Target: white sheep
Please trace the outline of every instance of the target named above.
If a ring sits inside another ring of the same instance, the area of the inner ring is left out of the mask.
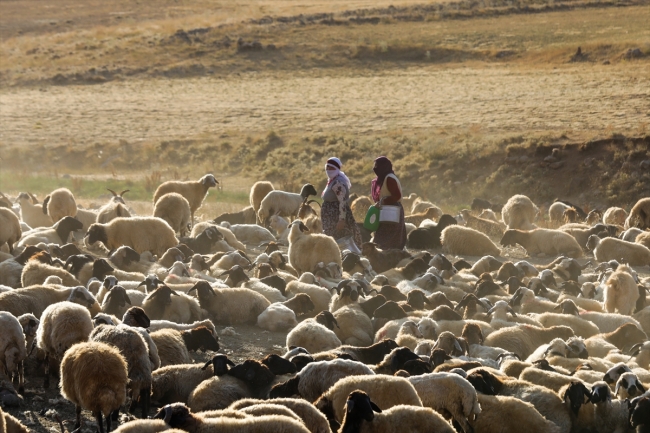
[[[604,307],[608,313],[613,313],[617,310],[619,314],[626,315],[630,315],[634,309],[639,294],[636,283],[631,274],[632,270],[626,265],[620,265],[615,272],[610,275],[605,284],[604,301]]]
[[[186,198],[190,206],[191,216],[191,225],[194,221],[194,214],[198,208],[202,205],[203,201],[207,195],[209,188],[218,186],[218,182],[212,174],[207,174],[197,181],[168,181],[161,184],[155,191],[153,199],[154,204],[164,195],[168,193],[174,192],[179,194]]]
[[[42,209],[43,207],[43,212],[50,216],[53,222],[56,222],[66,216],[74,217],[77,213],[77,205],[74,196],[71,191],[66,188],[60,188],[53,191],[47,196],[44,199]]]
[[[306,201],[309,196],[318,194],[313,185],[309,184],[305,184],[302,188],[300,194],[277,190],[270,191],[262,200],[258,212],[258,218],[262,225],[266,225],[268,217],[275,214],[286,216],[292,218],[297,217],[300,205]]]
[[[572,258],[581,257],[583,254],[582,249],[574,237],[567,233],[559,230],[543,229],[538,228],[530,231],[510,229],[506,231],[501,239],[500,244],[504,246],[509,246],[517,244],[521,245],[530,256],[541,254],[554,257],[560,255],[565,255]]]
[[[528,433],[563,433],[557,425],[544,417],[536,410],[534,405],[523,401],[517,398],[504,396],[495,396],[478,394],[478,400],[481,407],[481,414],[475,421],[471,421],[470,424],[476,432],[489,433],[511,433],[525,431]]]
[[[627,242],[623,240],[611,237],[600,239],[597,235],[593,235],[588,238],[587,248],[593,251],[595,259],[601,262],[607,262],[611,260],[623,260],[633,266],[644,266],[650,264],[650,249],[640,244],[632,242]]]
[[[211,287],[207,282],[198,282],[188,293],[196,290],[201,309],[208,312],[216,323],[224,324],[229,326],[234,324],[247,323],[256,323],[257,318],[271,303],[262,295],[249,289],[241,288],[216,289]]]
[[[312,271],[316,267],[319,262],[329,263],[334,261],[341,269],[342,263],[341,253],[335,240],[329,236],[322,234],[311,234],[307,228],[300,220],[296,220],[291,225],[289,237],[289,248],[288,252],[290,264],[300,273]]]
[[[83,228],[83,223],[72,217],[65,217],[58,221],[51,227],[35,229],[22,233],[22,237],[16,246],[21,247],[31,245],[37,245],[41,243],[63,245],[69,242],[71,234]]]
[[[139,253],[146,251],[150,251],[157,256],[162,256],[167,249],[178,245],[178,241],[173,230],[166,221],[159,218],[149,217],[134,217],[132,218],[117,218],[106,224],[96,223],[91,226],[86,235],[88,244],[93,244],[98,241],[103,243],[105,247],[110,250],[118,248],[124,245],[129,246]]]
[[[131,213],[124,203],[111,201],[100,208],[97,214],[96,222],[104,224],[108,223],[114,219],[119,218],[128,218],[132,216]]]
[[[645,393],[646,390],[637,377],[633,372],[626,372],[621,374],[616,383],[614,394],[621,400],[630,399]]]
[[[43,212],[42,205],[39,205],[37,200],[30,193],[21,192],[16,199],[20,206],[20,212],[21,220],[32,228],[47,227],[51,227],[53,224],[52,218]]]
[[[300,281],[292,281],[287,284],[286,289],[287,296],[294,296],[300,293],[304,293],[310,296],[314,305],[314,315],[324,310],[327,310],[332,296],[330,290],[320,286]]]
[[[535,228],[534,222],[539,211],[538,207],[525,195],[513,195],[502,208],[502,215],[503,221],[509,229],[531,230]]]
[[[275,189],[272,183],[267,181],[257,181],[251,188],[249,199],[251,205],[255,213],[255,217],[257,224],[262,223],[257,219],[257,215],[262,201],[267,194]]]
[[[37,331],[37,346],[40,350],[44,351],[48,359],[54,360],[60,362],[68,349],[77,343],[87,341],[89,336],[93,329],[93,325],[89,311],[85,308],[72,302],[65,301],[51,305],[44,310],[40,318],[40,325]],[[45,376],[44,387],[49,388],[49,362],[45,362]]]
[[[246,251],[246,246],[238,240],[232,231],[225,227],[208,222],[199,222],[192,228],[191,237],[195,237],[202,233],[206,228],[211,227],[215,227],[222,235],[225,242],[225,246],[226,248],[222,251],[233,251],[234,249],[239,250]]]
[[[623,209],[619,207],[609,207],[603,215],[603,222],[606,224],[611,224],[620,226],[624,226],[628,213]]]
[[[0,311],[6,311],[18,317],[24,314],[31,313],[38,317],[40,317],[44,310],[50,305],[64,301],[71,301],[88,307],[92,316],[101,312],[101,308],[91,293],[83,287],[79,287],[41,286],[32,286],[27,288],[13,290],[8,292],[0,293]]]
[[[270,401],[275,405],[282,405],[288,408],[299,416],[311,433],[330,433],[331,431],[326,417],[310,403],[302,399],[292,398],[276,398]],[[238,410],[267,402],[267,400],[247,399],[241,399],[229,406],[229,409]]]
[[[288,244],[288,238],[290,230],[289,226],[289,222],[285,219],[278,215],[271,215],[268,219],[268,226],[275,231],[277,235],[277,239],[278,243],[284,244]]]
[[[13,253],[14,245],[22,237],[22,231],[19,220],[15,213],[9,209],[4,208],[0,208],[0,247],[7,243],[9,253]]]
[[[444,229],[441,234],[441,243],[443,248],[443,252],[458,255],[466,255],[481,256],[485,255],[500,256],[500,249],[492,242],[488,236],[476,230],[458,225],[452,225]]]
[[[264,242],[276,241],[276,237],[266,228],[253,224],[231,224],[227,222],[222,222],[221,226],[225,227],[231,230],[238,240],[244,243],[258,245]]]
[[[0,379],[7,373],[10,379],[12,374],[17,374],[19,378],[19,390],[22,392],[24,388],[24,379],[21,366],[23,361],[27,355],[25,337],[20,321],[9,312],[0,311],[0,327],[3,331],[0,337]]]
[[[295,312],[281,303],[273,303],[260,314],[257,319],[257,326],[263,329],[271,331],[284,331],[293,328],[298,324]]]
[[[31,258],[22,269],[21,280],[22,287],[27,287],[32,285],[43,284],[46,278],[53,275],[60,277],[64,286],[79,286],[81,283],[71,274],[66,270],[41,261],[42,260],[47,260],[48,253],[42,252]]]
[[[646,197],[639,200],[632,208],[629,215],[626,219],[624,223],[624,228],[636,227],[645,230],[650,228],[650,197]]]
[[[650,249],[650,231],[644,231],[646,232],[639,233],[634,240],[635,243],[645,246],[645,247]]]
[[[175,232],[180,234],[180,236],[185,236],[188,231],[191,220],[191,216],[190,205],[187,199],[180,194],[173,192],[162,195],[155,203],[153,211],[153,216],[165,220]]]
[[[178,293],[163,285],[147,295],[142,304],[142,308],[150,319],[161,319],[168,320],[180,323],[191,323],[202,318],[200,303],[197,300],[183,293]]]
[[[339,326],[334,332],[343,344],[359,346],[368,346],[372,344],[374,333],[372,323],[369,317],[363,311],[358,304],[351,304],[343,307],[333,313],[335,319]]]
[[[345,413],[340,432],[390,433],[402,430],[412,432],[427,432],[432,431],[444,433],[455,433],[454,428],[443,419],[441,415],[431,409],[412,405],[402,404],[394,406],[386,410],[382,410],[374,401],[377,397],[372,397],[360,390],[355,390],[346,398]]]
[[[294,347],[304,347],[309,353],[316,353],[333,349],[341,346],[341,342],[332,329],[321,323],[316,319],[311,318],[303,321],[288,333],[286,340],[286,345],[287,349]],[[332,326],[338,326],[333,316],[331,318]]]
[[[558,201],[557,201],[550,205],[548,212],[549,216],[549,220],[551,223],[555,223],[559,225],[564,221],[564,212],[573,207]]]
[[[126,389],[128,380],[127,371],[127,362],[117,349],[107,344],[96,342],[79,342],[66,351],[61,363],[60,371],[62,396],[77,406],[77,416],[75,428],[79,429],[81,422],[81,408],[90,410],[97,421],[99,430],[102,431],[102,415],[106,418],[107,432],[111,430],[112,413],[120,408],[126,400]]]

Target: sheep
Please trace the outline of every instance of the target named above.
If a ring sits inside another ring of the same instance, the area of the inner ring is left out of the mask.
[[[382,406],[388,408],[402,404],[422,407],[422,402],[413,385],[406,378],[384,375],[358,375],[343,378],[339,380],[315,401],[314,405],[330,419],[334,419],[340,423],[343,419],[347,397],[352,391],[361,390],[367,393]]]
[[[636,243],[646,247],[650,249],[650,231],[646,231],[637,235],[634,241]]]
[[[102,243],[109,249],[115,249],[125,245],[133,248],[136,252],[141,253],[148,251],[156,255],[161,256],[170,248],[178,245],[178,241],[175,236],[174,231],[167,222],[159,218],[151,217],[134,217],[132,218],[117,218],[106,224],[96,223],[91,225],[86,235],[87,241],[91,245],[98,241]]]
[[[219,350],[218,340],[213,336],[211,331],[205,327],[199,327],[194,329],[182,331],[171,329],[162,329],[157,331],[151,332],[150,336],[155,344],[160,358],[160,365],[163,367],[176,364],[190,364],[193,362],[188,351],[194,351],[200,349],[215,351]]]
[[[637,202],[632,208],[624,223],[624,228],[627,229],[631,227],[635,227],[639,228],[643,230],[650,228],[650,197],[646,197],[637,201]]]
[[[240,288],[214,289],[206,282],[198,282],[188,293],[196,290],[201,309],[208,311],[217,323],[228,325],[247,323],[255,323],[258,317],[271,303],[262,295],[249,289]]]
[[[132,216],[129,210],[123,202],[115,201],[111,200],[110,202],[101,207],[98,211],[95,223],[100,223],[104,224],[108,223],[114,219],[119,218],[128,218]]]
[[[428,201],[423,200],[420,198],[416,198],[413,203],[410,209],[410,213],[411,215],[425,212],[427,209],[432,208],[436,209],[438,217],[443,214],[442,210],[434,204]]]
[[[523,431],[534,433],[561,433],[561,429],[555,424],[544,417],[536,410],[534,405],[520,400],[521,399],[504,396],[495,396],[478,394],[478,401],[481,407],[481,415],[474,421],[470,420],[470,424],[476,432],[493,433],[517,433]]]
[[[172,192],[163,195],[155,202],[152,216],[165,220],[173,230],[183,236],[188,232],[191,219],[190,205],[187,199],[180,194]]]
[[[623,260],[632,266],[642,266],[650,264],[650,249],[640,244],[625,241],[611,237],[600,239],[597,235],[593,235],[588,238],[587,248],[594,252],[594,257],[600,262],[607,262],[611,260]]]
[[[351,345],[364,346],[368,346],[372,344],[373,340],[373,327],[370,319],[361,309],[358,304],[345,306],[333,313],[334,317],[340,326],[334,332],[341,342]]]
[[[430,207],[419,213],[414,213],[405,217],[405,223],[409,223],[417,227],[426,219],[433,220],[437,220],[442,216],[442,211],[437,207]]]
[[[44,198],[42,207],[43,213],[49,215],[55,223],[64,217],[68,216],[71,217],[75,217],[77,213],[77,207],[74,196],[71,191],[66,188],[60,188],[53,191],[47,196]]]
[[[416,229],[407,234],[407,247],[415,249],[436,249],[441,247],[441,232],[448,226],[457,224],[456,220],[452,215],[445,214],[440,217],[438,223],[424,227],[416,228]]]
[[[299,421],[294,418],[280,415],[267,415],[251,417],[238,418],[231,416],[219,416],[215,418],[206,417],[207,414],[195,414],[187,407],[181,403],[164,406],[154,417],[156,419],[163,419],[165,423],[173,427],[177,427],[190,433],[227,432],[249,433],[271,431],[279,433],[309,433],[309,430]]]
[[[186,402],[194,389],[202,382],[214,376],[222,376],[228,372],[228,365],[235,367],[235,365],[226,355],[220,354],[214,356],[204,364],[186,364],[170,365],[153,371],[152,376],[152,401],[159,404],[165,404],[177,402]]]
[[[4,376],[6,372],[10,377],[15,373],[19,378],[19,393],[24,394],[24,377],[22,363],[27,355],[25,337],[22,326],[19,320],[10,313],[2,311],[0,311],[0,327],[3,331],[0,341],[0,377]]]
[[[118,410],[126,400],[127,374],[127,362],[117,349],[107,344],[99,342],[79,342],[66,351],[60,365],[61,389],[61,395],[75,405],[77,416],[75,424],[76,429],[80,429],[82,408],[90,410],[96,419],[99,431],[103,433],[102,414],[106,419],[106,432],[110,431],[113,412]]]
[[[413,385],[421,399],[423,406],[428,407],[440,413],[449,415],[467,433],[471,432],[472,429],[467,420],[475,420],[481,411],[478,403],[476,391],[470,383],[465,379],[456,374],[450,373],[430,373],[408,378],[409,382]]]
[[[317,195],[317,192],[312,184],[305,184],[302,188],[300,194],[291,193],[279,190],[270,191],[262,200],[258,212],[258,218],[262,225],[267,225],[269,216],[276,214],[293,218],[297,216],[300,205],[305,202],[312,195]]]
[[[220,225],[231,230],[238,240],[244,243],[258,245],[264,242],[276,241],[276,237],[266,228],[253,224],[232,224],[225,222]]]
[[[215,224],[220,224],[223,222],[227,222],[231,224],[257,224],[257,214],[252,206],[249,206],[238,212],[228,213],[224,213],[213,219],[211,222]]]
[[[635,357],[635,361],[638,366],[646,370],[650,368],[650,342],[646,342],[642,343],[636,343],[630,350],[631,357]]]
[[[631,274],[632,270],[626,265],[620,265],[615,272],[610,275],[605,284],[604,299],[604,305],[607,312],[612,314],[617,310],[619,314],[626,315],[631,315],[639,294],[635,281]]]
[[[99,305],[93,296],[84,287],[66,288],[62,288],[43,286],[31,286],[27,288],[14,290],[0,294],[0,311],[7,311],[17,317],[27,313],[32,313],[35,317],[40,317],[46,308],[53,304],[68,300],[86,306],[92,315],[102,312]]]
[[[312,433],[330,433],[331,431],[326,417],[311,404],[302,399],[288,398],[276,398],[270,401],[275,405],[281,405],[286,407],[292,411],[302,419],[302,421],[310,431]],[[230,405],[228,409],[239,410],[255,405],[266,403],[267,400],[250,399],[239,400]]]
[[[466,227],[474,229],[490,236],[502,236],[505,230],[506,230],[506,226],[502,223],[478,217],[471,215],[471,213],[468,209],[464,209],[460,211],[460,213],[465,221]]]
[[[4,261],[0,263],[0,284],[6,286],[13,288],[17,288],[21,287],[21,279],[22,271],[26,262],[34,255],[41,252],[41,250],[34,246],[28,246],[22,253],[15,257]]]
[[[274,303],[287,301],[285,297],[280,290],[274,288],[267,285],[263,283],[258,279],[248,279],[241,284],[241,287],[249,289],[261,294],[271,302]]]
[[[207,222],[202,222],[196,224],[192,229],[191,236],[196,237],[210,227],[216,228],[220,234],[222,239],[225,241],[223,247],[222,251],[232,251],[233,249],[245,251],[246,250],[246,246],[238,240],[235,236],[232,231],[225,227]],[[201,252],[196,250],[195,250],[195,252]],[[188,244],[188,246],[192,246]]]
[[[179,194],[185,198],[188,202],[190,207],[190,222],[193,226],[194,220],[194,214],[198,208],[202,205],[203,201],[207,195],[209,188],[216,187],[219,183],[212,174],[207,174],[197,181],[167,181],[158,186],[154,194],[153,200],[154,206],[164,194],[175,192]]]
[[[573,208],[573,207],[560,201],[555,201],[549,208],[548,212],[549,216],[549,221],[552,223],[560,223],[564,221],[564,215],[566,211]]]
[[[605,224],[614,224],[622,226],[624,225],[628,214],[624,209],[617,207],[609,207],[605,212],[602,219]]]
[[[525,359],[532,354],[534,350],[542,344],[550,342],[554,338],[561,338],[565,340],[575,335],[570,327],[562,326],[556,326],[548,328],[543,328],[527,325],[521,325],[517,327],[509,327],[500,329],[489,334],[485,339],[485,346],[499,347],[511,352],[516,353],[521,359]]]
[[[411,210],[413,205],[414,201],[420,197],[415,193],[412,193],[407,197],[402,197],[400,201],[404,209],[410,213]],[[365,219],[365,214],[364,217]]]
[[[163,420],[157,420],[148,419],[144,420],[133,420],[123,424],[113,432],[118,433],[157,433],[161,432],[174,433],[182,433],[182,430],[174,429],[170,428]]]
[[[266,196],[267,194],[275,189],[272,183],[267,181],[257,181],[251,188],[249,199],[250,200],[250,204],[255,214],[255,223],[259,224],[264,222],[257,220],[257,215],[262,201]]]
[[[21,247],[31,245],[37,245],[41,243],[53,243],[61,245],[68,243],[71,233],[83,228],[83,223],[72,217],[65,217],[55,223],[52,227],[35,229],[22,233],[22,237],[16,246]]]
[[[364,221],[369,208],[373,205],[372,200],[367,196],[361,196],[351,202],[350,207],[352,211],[355,220],[360,222]]]
[[[481,256],[485,255],[500,256],[500,249],[484,234],[476,230],[458,225],[451,225],[444,229],[441,234],[441,239],[442,249],[444,253],[459,255],[470,255]]]
[[[117,326],[105,325],[98,325],[90,334],[89,341],[105,343],[116,347],[124,358],[128,366],[128,377],[129,381],[128,386],[131,391],[132,397],[132,402],[131,406],[134,407],[139,397],[142,409],[142,418],[146,418],[149,409],[149,405],[152,379],[151,372],[151,364],[146,343],[141,335],[131,327],[122,324]]]
[[[563,314],[552,313],[545,313],[533,315],[533,318],[541,323],[546,328],[558,325],[564,325],[569,327],[574,331],[575,335],[585,338],[588,338],[600,333],[599,328],[593,323],[580,317],[577,312],[573,315],[565,313]]]
[[[451,433],[455,431],[439,414],[431,409],[403,404],[394,406],[387,410],[383,410],[373,401],[369,395],[360,390],[355,390],[348,395],[344,408],[345,412],[340,431],[354,433],[368,432],[387,433],[402,430],[412,432],[436,432]],[[373,399],[377,400],[376,395]]]
[[[91,318],[90,314],[87,309],[77,304],[68,301],[64,301],[51,305],[45,309],[40,317],[40,325],[37,331],[36,339],[38,348],[46,353],[46,360],[51,360],[60,362],[66,351],[76,343],[87,341],[93,329]],[[45,372],[44,387],[48,389],[49,385],[50,361],[45,361]]]
[[[305,283],[300,281],[292,281],[286,284],[286,292],[287,296],[294,296],[300,293],[304,293],[310,296],[311,299],[314,304],[314,312],[318,313],[319,311],[327,310],[332,296],[331,292],[325,288],[312,284]]]
[[[506,231],[501,239],[500,244],[504,246],[519,244],[526,250],[529,255],[540,255],[540,254],[552,256],[565,255],[573,258],[582,257],[583,253],[581,247],[571,235],[559,230],[541,229],[536,229],[529,231],[510,229]]]
[[[583,248],[585,248],[589,237],[594,234],[598,234],[602,232],[607,231],[607,227],[603,224],[597,224],[592,227],[588,228],[578,228],[563,226],[558,229],[567,233],[574,237],[578,244]]]
[[[168,287],[163,285],[147,295],[142,304],[143,309],[149,318],[154,319],[163,319],[181,323],[191,323],[197,320],[201,319],[201,308],[197,300],[183,293],[179,294]]]
[[[42,205],[38,205],[38,202],[33,195],[29,193],[21,192],[18,196],[15,201],[19,203],[21,220],[32,228],[49,227],[53,225],[52,217],[43,212]]]
[[[502,210],[502,215],[503,221],[509,229],[531,230],[536,228],[534,222],[539,211],[538,207],[534,205],[532,201],[527,197],[523,195],[514,195],[507,201]]]
[[[624,400],[638,396],[645,393],[646,390],[641,383],[635,374],[631,372],[626,372],[621,374],[616,383],[614,394],[618,399]]]
[[[304,347],[309,353],[316,353],[333,349],[341,346],[341,342],[332,329],[339,325],[333,315],[327,311],[323,311],[314,319],[308,319],[302,322],[287,334],[286,345],[288,349],[292,347]]]
[[[45,252],[40,252],[31,258],[25,265],[22,270],[21,279],[21,283],[24,288],[33,285],[42,284],[48,276],[53,275],[60,277],[64,286],[77,286],[81,284],[74,276],[65,270],[52,265],[52,261],[50,255]]]
[[[298,324],[294,311],[281,303],[273,303],[260,314],[257,319],[257,327],[271,331],[285,331],[296,326]]]
[[[377,244],[371,242],[367,242],[362,245],[362,254],[367,257],[374,271],[378,273],[381,273],[390,269],[398,265],[401,260],[411,257],[411,254],[406,251],[396,249],[382,250],[378,248]]]
[[[212,377],[204,381],[195,388],[188,398],[188,405],[192,410],[201,411],[219,409],[224,409],[237,400],[251,397],[260,398],[265,396],[269,387],[275,378],[274,373],[266,366],[258,361],[246,360],[241,364],[234,366],[225,375]]]
[[[22,231],[19,219],[13,211],[5,208],[0,208],[0,247],[7,243],[9,253],[12,254],[14,249],[14,244],[22,237]]]
[[[313,270],[319,262],[329,263],[332,262],[336,263],[340,268],[342,264],[341,253],[335,240],[327,235],[321,234],[311,234],[307,228],[300,220],[296,220],[291,225],[289,236],[289,248],[288,252],[290,264],[300,273]]]

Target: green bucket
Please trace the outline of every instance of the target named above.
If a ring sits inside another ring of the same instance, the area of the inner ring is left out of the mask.
[[[372,232],[376,231],[379,227],[380,223],[380,210],[377,206],[371,205],[368,210],[364,222],[364,228]]]

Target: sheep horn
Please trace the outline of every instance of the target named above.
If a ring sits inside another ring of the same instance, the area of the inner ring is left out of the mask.
[[[122,196],[126,193],[130,191],[128,188],[127,190],[123,190],[122,193],[121,191],[119,195]]]
[[[118,196],[118,194],[116,192],[109,188],[105,188],[113,194],[113,196]]]
[[[509,305],[507,310],[513,317],[517,317],[517,316],[514,310],[513,310]]]
[[[207,361],[201,369],[202,370],[204,370],[208,368],[212,363],[213,362],[211,358],[210,360]],[[190,289],[192,290],[195,288]],[[188,292],[189,294],[189,291]]]
[[[307,205],[308,204],[314,203],[320,206],[318,207],[321,207],[321,204],[317,201],[313,199],[306,201]]]
[[[172,409],[170,405],[166,405],[164,409],[164,422],[169,425],[172,415]]]
[[[640,343],[638,343],[632,346],[629,351],[628,353],[632,356],[631,357],[630,359],[635,356],[639,353],[641,348],[644,344],[644,342]]]
[[[33,204],[37,204],[39,203],[37,199],[32,193],[28,192],[28,194],[32,200]]]
[[[458,341],[459,340],[455,340],[454,342],[454,346],[456,349],[457,350],[462,353],[463,351],[463,350]]]

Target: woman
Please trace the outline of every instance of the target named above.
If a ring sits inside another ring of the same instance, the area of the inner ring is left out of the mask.
[[[355,221],[348,202],[351,183],[345,173],[341,171],[342,163],[337,157],[328,158],[325,168],[328,179],[327,184],[322,194],[323,202],[321,209],[321,217],[323,228],[323,232],[337,240],[347,237],[351,237],[357,248],[361,245],[361,236],[360,231]]]
[[[399,223],[381,223],[378,230],[375,232],[373,241],[382,249],[403,249],[406,243],[407,237],[404,215],[404,211],[400,201],[402,197],[402,192],[400,183],[393,171],[391,161],[384,156],[380,156],[374,162],[373,172],[378,176],[372,180],[371,189],[371,196],[376,204],[398,206],[400,209],[400,218]]]

